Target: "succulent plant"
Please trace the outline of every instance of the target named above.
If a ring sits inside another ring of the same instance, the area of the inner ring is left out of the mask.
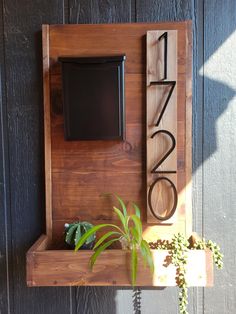
[[[70,246],[74,249],[75,247],[83,235],[88,231],[94,227],[91,223],[84,221],[78,221],[68,224],[67,222],[65,225],[65,242]],[[92,249],[93,246],[95,242],[96,236],[94,232],[90,237],[88,237],[82,246],[81,249]]]

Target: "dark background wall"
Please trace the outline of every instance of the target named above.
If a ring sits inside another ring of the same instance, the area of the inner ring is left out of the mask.
[[[215,287],[210,289],[190,288],[190,313],[199,313],[230,314],[236,311],[236,280],[235,263],[236,249],[234,243],[236,236],[236,169],[235,164],[236,142],[235,111],[236,69],[235,45],[236,39],[236,0],[67,0],[0,0],[0,75],[1,79],[0,86],[0,225],[0,313],[35,314],[94,313],[99,314],[132,313],[132,291],[128,289],[102,288],[26,288],[25,277],[25,253],[44,230],[43,137],[41,38],[40,30],[43,23],[98,23],[162,21],[192,19],[194,36],[193,59],[193,170],[193,188],[194,230],[220,243],[225,255],[225,270],[215,273]],[[166,314],[177,313],[177,289],[169,288],[162,290],[143,290],[142,295],[142,313],[149,314],[155,313]]]

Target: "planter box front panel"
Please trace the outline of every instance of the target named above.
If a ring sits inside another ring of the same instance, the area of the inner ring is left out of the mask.
[[[47,240],[46,236],[42,236],[33,251],[28,253],[27,260],[28,265],[27,280],[28,286],[131,286],[130,279],[130,266],[129,252],[122,250],[105,250],[98,259],[92,271],[89,268],[88,263],[89,259],[93,252],[80,250],[82,251],[75,252],[68,250],[45,250],[40,249],[40,244]],[[145,268],[139,256],[139,265],[137,277],[137,286],[144,286],[148,287],[155,286],[163,287],[168,286],[176,286],[176,268],[167,262],[169,255],[167,251],[161,250],[152,250],[153,258],[155,267],[155,271],[152,276],[149,269]],[[213,286],[213,274],[212,253],[209,251],[198,250],[196,251],[189,251],[188,257],[187,278],[189,286]]]

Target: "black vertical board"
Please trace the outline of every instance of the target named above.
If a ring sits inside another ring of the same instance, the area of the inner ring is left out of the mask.
[[[191,14],[192,2],[188,0],[136,0],[136,12],[137,22],[147,22],[170,21],[177,21],[191,19]]]
[[[9,205],[8,198],[8,190],[9,186],[6,177],[8,173],[7,160],[7,140],[6,127],[5,123],[6,119],[5,104],[3,94],[3,69],[2,54],[0,57],[1,61],[0,78],[0,157],[1,155],[0,162],[0,231],[1,229],[0,238],[0,313],[7,313],[10,307],[9,300],[9,284],[8,261],[8,257],[10,253],[8,249],[8,227],[7,222],[8,220],[7,209]]]
[[[4,32],[5,46],[6,92],[8,127],[9,163],[10,174],[9,178],[10,190],[10,206],[7,210],[11,213],[11,219],[8,223],[11,229],[11,257],[9,262],[12,280],[11,284],[12,288],[10,295],[11,307],[11,313],[17,314],[70,313],[70,288],[27,288],[25,271],[26,265],[25,253],[43,231],[45,223],[44,219],[45,211],[44,201],[43,156],[43,117],[42,82],[41,23],[60,23],[63,19],[62,15],[63,9],[63,2],[58,0],[48,1],[4,1]]]
[[[5,90],[5,76],[4,53],[4,35],[3,18],[2,1],[0,1],[0,22],[1,20],[0,29],[0,231],[1,229],[0,236],[0,313],[9,313],[10,309],[9,290],[9,283],[8,258],[10,253],[8,249],[9,241],[9,230],[7,222],[10,216],[7,211],[9,207],[9,184],[8,179],[9,175],[8,160],[8,154],[7,121],[6,107]]]
[[[236,90],[235,86],[236,70],[235,66],[236,62],[235,56],[236,30],[236,0],[226,0],[224,1],[204,1],[204,64],[200,72],[204,80],[204,101],[203,156],[204,163],[203,166],[203,219],[204,233],[207,238],[211,238],[218,242],[222,249],[224,254],[225,265],[223,271],[215,271],[215,286],[211,289],[205,289],[204,296],[204,313],[227,314],[235,313],[236,305],[236,278],[235,274],[236,264],[235,258],[236,254],[235,237],[236,239],[236,217],[235,213],[236,205],[236,169],[235,165],[236,147],[236,129],[235,125],[236,117]]]
[[[186,0],[136,0],[136,22],[150,22],[173,21],[178,21],[192,19],[192,1]],[[176,313],[178,310],[178,298],[177,296],[178,292],[177,288],[168,288],[161,292],[153,290],[150,294],[143,294],[142,302],[143,306],[150,306],[150,313],[155,313],[156,308],[158,313]],[[192,302],[193,296],[192,288],[189,292],[189,299],[190,303],[188,307],[191,314],[193,311],[193,306],[194,302]],[[151,296],[152,294],[156,295],[156,298]]]
[[[80,23],[118,23],[131,22],[131,0],[103,0],[99,1],[93,0],[82,0],[78,1],[74,0],[70,0],[69,17],[69,23],[73,24]],[[117,289],[110,287],[79,287],[74,290],[76,301],[74,309],[75,313],[84,314],[102,314],[107,313],[112,314],[116,314],[116,297]]]
[[[73,24],[80,23],[95,23],[93,24],[100,23],[121,23],[130,22],[131,16],[131,0],[99,0],[101,1],[93,0],[70,0],[70,10],[69,23]]]

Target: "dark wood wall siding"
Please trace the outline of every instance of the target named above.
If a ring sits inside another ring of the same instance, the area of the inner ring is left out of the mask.
[[[216,273],[215,287],[211,289],[190,288],[190,313],[203,313],[226,314],[235,313],[236,307],[235,295],[236,291],[235,261],[236,249],[234,243],[235,235],[236,181],[235,154],[236,150],[235,103],[235,91],[236,63],[234,56],[235,51],[236,7],[236,0],[76,0],[6,1],[0,0],[0,140],[0,313],[28,314],[93,313],[99,314],[132,313],[132,291],[128,289],[102,288],[27,288],[25,277],[25,252],[45,229],[44,216],[42,85],[41,46],[40,32],[42,23],[103,23],[126,22],[145,22],[192,19],[194,36],[193,59],[193,189],[194,229],[198,232],[221,243],[225,256],[225,270]],[[177,289],[171,288],[162,290],[142,290],[142,313],[149,314],[177,314]]]

